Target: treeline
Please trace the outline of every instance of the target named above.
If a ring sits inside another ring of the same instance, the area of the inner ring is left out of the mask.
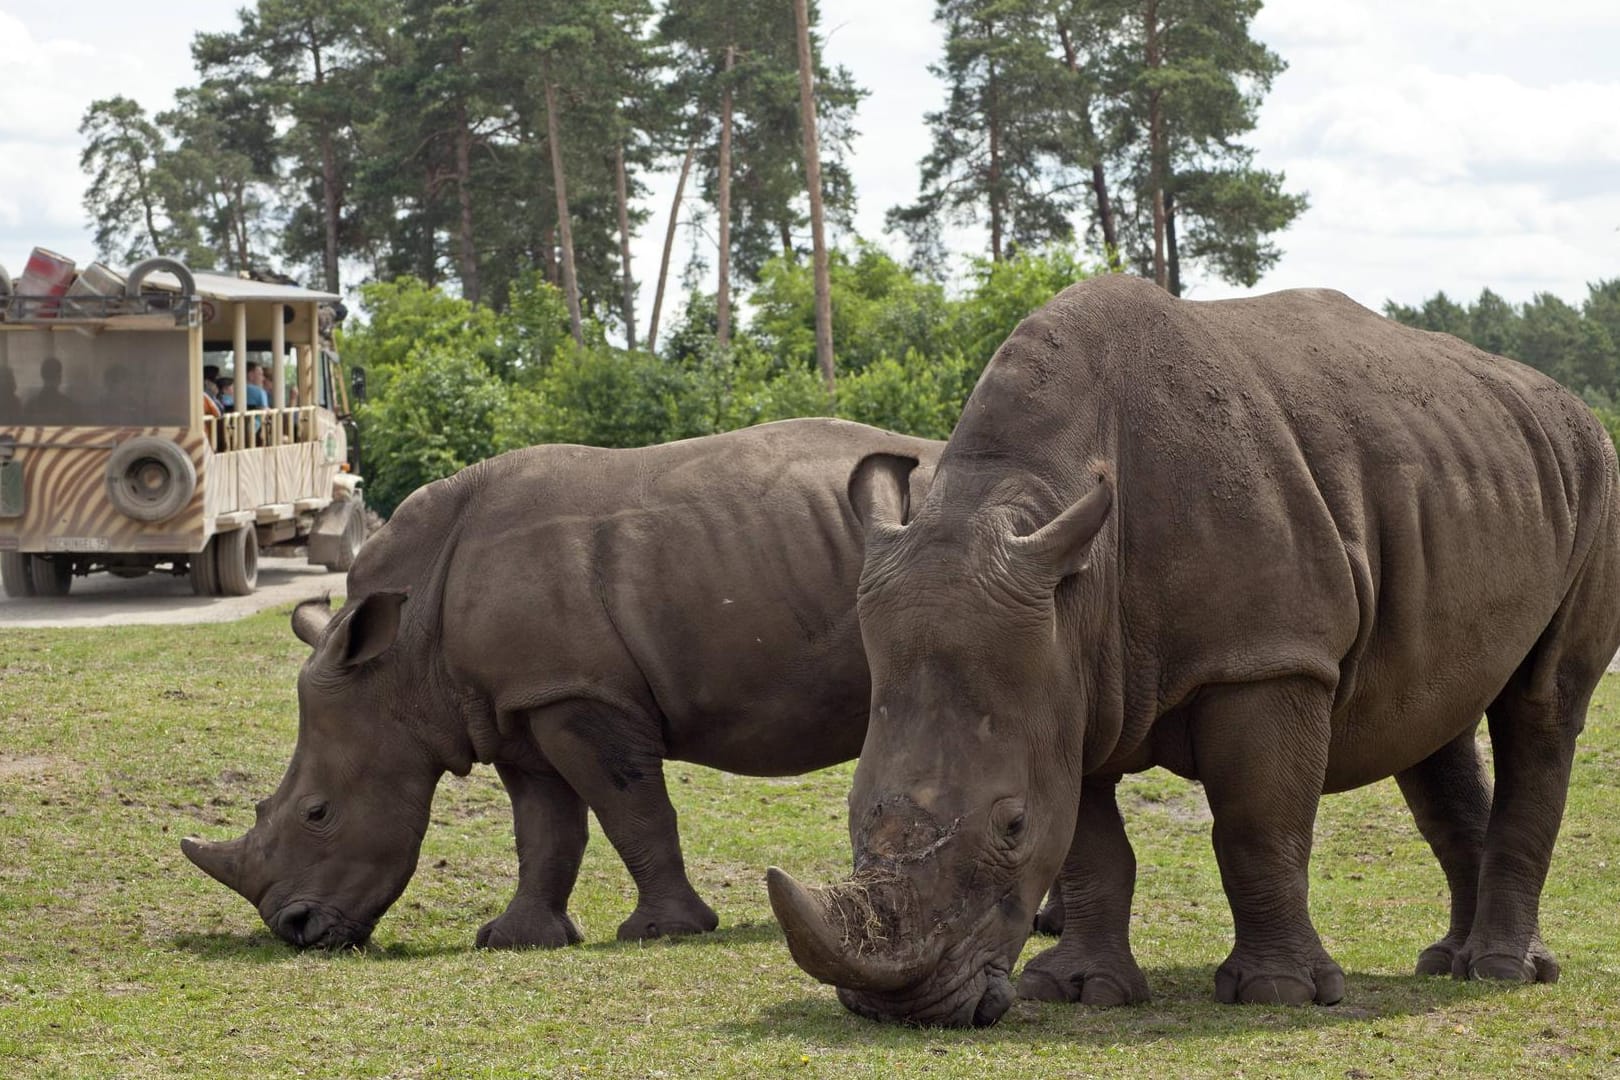
[[[177,255],[200,267],[301,269],[335,292],[352,271],[374,282],[410,277],[500,310],[530,274],[559,286],[585,317],[638,344],[656,337],[641,281],[655,281],[652,308],[665,293],[670,250],[658,270],[631,267],[629,238],[645,219],[646,177],[672,171],[698,206],[694,247],[704,290],[715,295],[724,328],[733,287],[750,291],[774,258],[804,253],[811,194],[824,195],[828,219],[847,230],[856,201],[847,161],[863,91],[846,70],[822,63],[817,5],[807,8],[823,178],[818,193],[807,190],[794,3],[786,0],[388,0],[256,0],[232,32],[199,34],[192,45],[198,80],[155,116],[124,96],[93,102],[83,121],[87,200],[102,255],[125,263],[152,253]],[[1229,281],[1252,284],[1279,256],[1271,238],[1305,207],[1279,174],[1256,167],[1243,140],[1282,61],[1248,34],[1260,0],[937,0],[947,100],[927,118],[934,135],[914,203],[890,211],[890,227],[910,240],[914,267],[940,269],[946,225],[971,221],[987,226],[991,262],[1050,245],[1077,244],[1179,289],[1191,263]]]
[[[1612,433],[1620,433],[1620,278],[1588,284],[1588,294],[1578,307],[1546,292],[1519,306],[1486,288],[1475,302],[1462,304],[1441,292],[1414,307],[1388,302],[1384,314],[1407,325],[1457,336],[1485,350],[1523,362],[1547,374],[1580,395],[1603,416]]]
[[[984,364],[1023,316],[1087,273],[1072,252],[1021,253],[998,262],[978,261],[970,287],[956,297],[874,248],[862,245],[852,256],[835,256],[831,275],[836,331],[844,342],[836,401],[813,369],[815,314],[810,271],[800,262],[776,256],[762,267],[753,316],[724,347],[716,344],[713,296],[698,293],[668,335],[660,356],[608,345],[602,323],[587,321],[584,348],[573,343],[563,293],[534,272],[513,283],[499,308],[474,304],[412,277],[361,287],[370,320],[343,333],[339,345],[346,360],[367,369],[369,400],[361,411],[362,454],[369,504],[388,515],[415,487],[505,450],[551,441],[626,448],[708,434],[792,416],[835,415],[927,437],[946,438]]]

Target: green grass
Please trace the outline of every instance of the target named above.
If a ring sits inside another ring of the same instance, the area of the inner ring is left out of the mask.
[[[669,768],[693,880],[723,917],[719,933],[672,943],[618,945],[612,932],[632,906],[630,880],[604,839],[594,834],[572,907],[588,942],[563,952],[479,953],[470,947],[478,925],[503,909],[516,877],[508,806],[491,769],[442,784],[417,875],[362,954],[298,954],[274,940],[244,901],[194,870],[177,847],[181,835],[234,836],[252,823],[252,802],[272,791],[291,752],[296,722],[293,682],[303,650],[280,612],[225,626],[0,632],[0,1076],[456,1076],[1209,1076],[1620,1075],[1620,724],[1620,682],[1605,682],[1581,744],[1571,802],[1543,904],[1544,937],[1564,965],[1561,984],[1509,989],[1410,976],[1414,956],[1444,928],[1444,882],[1391,782],[1324,801],[1311,883],[1316,924],[1348,975],[1345,1002],[1336,1008],[1232,1008],[1212,1004],[1212,970],[1229,949],[1230,921],[1208,846],[1205,804],[1196,788],[1159,773],[1128,781],[1123,803],[1141,864],[1133,941],[1156,998],[1150,1006],[1113,1010],[1021,1003],[988,1031],[924,1031],[862,1022],[793,965],[767,907],[762,869],[778,862],[810,881],[837,877],[849,862],[844,808],[849,766],[786,781],[745,779],[678,764]]]

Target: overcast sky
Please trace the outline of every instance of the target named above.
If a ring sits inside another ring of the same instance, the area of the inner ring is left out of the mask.
[[[1285,172],[1290,190],[1308,192],[1312,206],[1279,240],[1284,256],[1253,292],[1300,286],[1334,286],[1373,308],[1390,299],[1411,304],[1440,290],[1470,300],[1488,285],[1516,303],[1546,290],[1578,304],[1589,281],[1620,276],[1620,0],[1267,0],[1253,31],[1290,64],[1273,88],[1251,140],[1261,166]],[[94,254],[83,208],[78,124],[90,100],[116,94],[131,95],[153,112],[170,106],[174,89],[195,80],[188,49],[193,32],[234,27],[236,5],[225,0],[165,0],[157,6],[109,0],[79,0],[64,7],[30,0],[0,0],[0,265],[18,274],[32,245],[43,245],[87,263]],[[821,0],[829,61],[849,67],[871,94],[862,106],[852,164],[859,198],[858,232],[879,240],[886,208],[915,198],[918,161],[929,148],[922,115],[942,102],[942,87],[926,70],[942,49],[931,0]],[[665,227],[673,177],[654,178],[649,219],[635,250],[639,278],[651,278]],[[1190,276],[1189,296],[1214,299],[1248,291]]]

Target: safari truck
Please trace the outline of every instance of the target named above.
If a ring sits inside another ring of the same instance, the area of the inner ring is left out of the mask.
[[[157,572],[187,575],[197,595],[244,595],[254,591],[261,550],[304,546],[310,563],[347,570],[367,532],[359,478],[348,463],[348,398],[336,355],[325,343],[321,325],[337,296],[286,284],[190,270],[171,258],[148,259],[122,275],[98,263],[78,273],[67,259],[36,249],[25,273],[14,281],[0,268],[0,583],[9,597],[66,595],[75,577],[103,571],[126,578]],[[232,397],[205,392],[204,376],[235,379]],[[263,397],[247,389],[252,366],[262,373]]]

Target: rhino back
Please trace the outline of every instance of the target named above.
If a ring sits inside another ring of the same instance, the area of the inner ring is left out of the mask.
[[[668,756],[742,772],[790,774],[855,756],[863,736],[869,684],[852,607],[863,555],[860,534],[846,498],[847,477],[862,456],[880,451],[923,458],[922,483],[940,445],[841,421],[812,419],[777,423],[722,435],[633,450],[542,446],[492,459],[470,481],[442,600],[445,654],[458,679],[488,695],[498,711],[514,712],[574,697],[603,701],[654,716],[662,723]]]
[[[1607,512],[1615,482],[1614,450],[1588,408],[1549,378],[1451,338],[1402,328],[1334,292],[1298,291],[1236,301],[1178,302],[1147,282],[1115,277],[1073,287],[1018,329],[981,378],[940,464],[935,497],[1006,498],[1010,475],[1025,527],[1047,519],[1090,487],[1092,462],[1110,462],[1118,477],[1116,512],[1103,538],[1114,564],[1103,572],[1128,639],[1119,657],[1136,732],[1201,685],[1303,672],[1335,687],[1342,712],[1448,709],[1476,716],[1532,646],[1564,597]]]

